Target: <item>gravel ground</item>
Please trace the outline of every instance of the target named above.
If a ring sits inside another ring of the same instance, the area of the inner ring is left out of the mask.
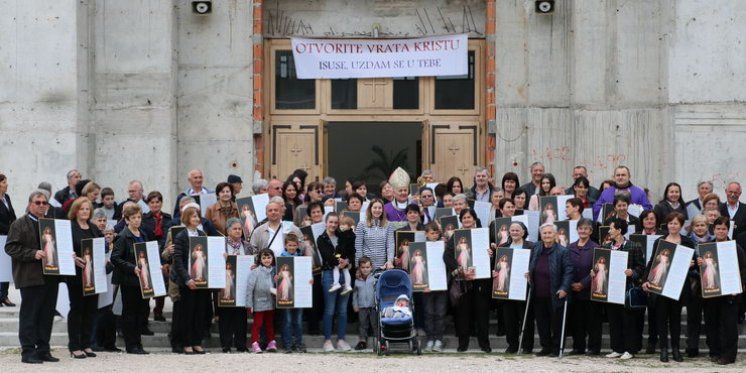
[[[436,355],[428,354],[418,357],[407,355],[395,355],[379,358],[369,353],[350,353],[329,355],[321,353],[295,354],[233,354],[211,353],[199,356],[175,355],[163,352],[144,356],[134,356],[112,353],[101,353],[98,357],[81,360],[70,359],[64,350],[55,350],[52,355],[61,358],[61,362],[38,365],[21,364],[18,349],[0,351],[0,371],[5,372],[120,372],[134,373],[149,372],[226,372],[247,370],[251,367],[261,367],[264,372],[337,372],[341,370],[363,372],[473,372],[510,370],[514,372],[526,371],[605,372],[636,372],[664,368],[676,368],[677,372],[745,371],[746,367],[746,357],[740,357],[736,364],[723,367],[710,363],[706,358],[688,359],[681,363],[661,363],[649,354],[627,361],[583,357],[547,358],[498,354],[485,355],[480,353],[466,354],[447,353]]]

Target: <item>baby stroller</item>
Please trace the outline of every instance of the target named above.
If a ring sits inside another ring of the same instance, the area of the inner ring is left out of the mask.
[[[406,271],[399,269],[392,269],[388,270],[375,272],[374,276],[377,280],[375,287],[375,297],[376,309],[378,316],[378,334],[377,339],[374,344],[374,349],[378,355],[389,355],[391,343],[407,343],[410,351],[421,356],[421,348],[416,329],[414,325],[414,318],[410,316],[405,318],[383,318],[383,311],[388,307],[393,306],[397,297],[403,294],[412,300],[412,286],[410,278]],[[409,308],[414,313],[414,304],[410,301]]]

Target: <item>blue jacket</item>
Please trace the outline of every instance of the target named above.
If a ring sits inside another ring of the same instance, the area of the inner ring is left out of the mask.
[[[574,272],[574,268],[571,259],[569,250],[556,243],[552,247],[549,255],[550,285],[552,295],[552,304],[555,309],[563,306],[563,301],[559,299],[556,293],[560,290],[564,290],[567,294],[566,300],[570,296],[571,292],[570,286]],[[543,249],[543,242],[538,242],[532,250],[529,268],[530,277],[532,276],[537,264],[540,255]]]

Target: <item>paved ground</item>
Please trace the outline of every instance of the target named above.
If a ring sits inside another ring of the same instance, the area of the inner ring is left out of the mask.
[[[408,355],[395,355],[380,358],[370,354],[355,353],[333,354],[314,353],[302,354],[233,354],[211,353],[200,356],[175,355],[163,352],[144,356],[133,356],[124,354],[102,353],[98,357],[81,360],[74,360],[65,355],[66,350],[56,350],[52,353],[62,361],[58,363],[46,363],[42,365],[28,365],[20,363],[20,356],[17,349],[0,351],[0,372],[11,372],[116,372],[138,373],[145,372],[219,372],[246,371],[259,366],[265,372],[362,372],[476,372],[509,370],[513,372],[529,371],[604,372],[637,372],[663,368],[675,368],[677,372],[692,371],[708,372],[717,371],[746,371],[746,356],[741,356],[736,364],[723,367],[711,363],[705,358],[689,359],[682,363],[661,363],[649,354],[626,361],[582,357],[544,358],[498,354],[466,354],[446,353],[437,355],[427,354],[420,357]]]

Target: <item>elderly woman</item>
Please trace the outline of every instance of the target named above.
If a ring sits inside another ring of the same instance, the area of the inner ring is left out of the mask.
[[[699,341],[701,332],[702,316],[702,311],[701,282],[699,277],[691,277],[690,280],[694,285],[682,291],[689,291],[690,295],[686,304],[687,312],[687,343],[686,352],[688,357],[697,357],[699,354]],[[715,241],[715,236],[709,232],[709,226],[707,218],[703,215],[697,215],[692,218],[690,228],[689,238],[698,245]]]
[[[452,199],[452,206],[454,210],[455,214],[460,216],[461,211],[462,211],[469,208],[468,200],[466,195],[462,193],[458,194],[456,194]]]
[[[535,319],[542,349],[536,356],[559,355],[560,336],[561,332],[564,302],[566,302],[573,276],[573,267],[568,250],[556,242],[557,229],[555,225],[547,223],[542,225],[539,230],[541,241],[534,246],[531,257],[528,276],[531,287]]]
[[[226,223],[229,218],[239,218],[239,213],[237,205],[234,201],[233,188],[226,182],[221,182],[216,186],[216,190],[218,201],[214,204],[208,207],[205,213],[205,218],[210,221],[217,231],[226,236]]]
[[[265,179],[258,179],[253,182],[252,187],[252,191],[254,195],[257,195],[267,193],[268,183],[269,182]]]
[[[121,318],[126,350],[129,354],[147,354],[142,345],[141,338],[141,328],[145,323],[143,310],[147,305],[147,300],[142,299],[139,280],[140,270],[136,263],[136,258],[134,252],[134,244],[148,241],[148,236],[141,230],[142,214],[140,207],[134,203],[123,207],[123,216],[126,226],[119,234],[113,251],[111,255],[111,262],[115,268],[112,283],[120,286],[123,307]]]
[[[235,347],[237,351],[242,352],[247,351],[247,317],[246,309],[242,307],[218,307],[217,312],[219,319],[219,334],[223,353],[231,353],[231,348]],[[242,221],[237,218],[229,218],[226,223],[226,246],[224,255],[226,259],[230,256],[237,256],[253,254],[248,250],[249,246],[243,239]],[[237,273],[234,267],[233,277]]]
[[[716,362],[720,365],[735,364],[738,346],[739,332],[737,322],[740,302],[744,294],[733,295],[728,295],[705,299],[703,303],[708,347],[711,361]],[[724,216],[716,219],[714,226],[714,235],[716,243],[730,240],[728,234],[731,222]],[[742,288],[746,287],[746,256],[740,244],[736,244],[736,253]],[[701,265],[705,264],[704,258],[698,258],[697,263]]]
[[[505,353],[518,353],[519,340],[525,309],[527,305],[525,301],[505,300],[497,300],[501,304],[503,310],[502,315],[506,333],[506,339],[508,346]],[[534,247],[534,243],[526,240],[528,233],[526,227],[521,222],[512,222],[509,228],[510,240],[499,247],[509,247],[512,249],[521,249],[530,250]],[[522,344],[523,353],[531,354],[534,344],[534,322],[532,310],[530,308],[529,312]],[[491,242],[495,242],[494,229],[490,228]],[[503,199],[503,201],[513,201],[508,199]],[[497,275],[493,271],[493,276]]]
[[[179,318],[179,328],[182,339],[181,344],[184,354],[204,354],[205,351],[202,346],[202,342],[206,328],[207,316],[210,305],[210,289],[198,288],[195,280],[190,272],[189,264],[190,250],[190,237],[207,236],[199,227],[201,220],[199,208],[192,206],[188,206],[183,211],[180,218],[182,223],[186,228],[175,236],[173,242],[173,263],[170,280],[179,285],[180,301],[174,306],[178,308]]]
[[[151,191],[146,198],[147,203],[150,211],[143,215],[142,227],[151,236],[158,241],[159,251],[163,251],[168,233],[172,223],[172,216],[162,211],[163,201],[163,197],[161,193],[157,191]],[[165,302],[165,296],[155,298],[156,305],[153,311],[155,321],[165,322],[166,320],[163,314],[163,309]],[[166,284],[168,283],[167,279],[169,266],[163,259],[162,266]]]
[[[573,280],[571,284],[572,300],[568,309],[569,322],[572,327],[573,350],[570,354],[581,354],[586,353],[593,356],[600,354],[601,344],[601,319],[603,307],[603,303],[590,301],[590,272],[593,267],[593,258],[594,250],[599,245],[590,239],[593,228],[593,223],[590,219],[580,218],[577,225],[578,240],[569,244],[568,248],[574,269]]]
[[[491,352],[489,337],[489,319],[492,288],[492,279],[475,279],[476,273],[473,267],[467,269],[456,259],[456,251],[459,244],[455,242],[456,238],[455,233],[447,242],[443,257],[449,277],[449,287],[460,286],[463,292],[457,306],[454,315],[458,340],[457,352],[464,352],[468,350],[471,331],[471,321],[475,319],[475,329],[479,346],[482,351],[487,353]],[[474,210],[467,207],[462,209],[459,215],[462,225],[462,229],[469,229],[480,228],[480,223]],[[491,258],[494,254],[494,246],[485,248],[470,248],[487,250]],[[490,259],[491,267],[494,267],[494,262]]]

